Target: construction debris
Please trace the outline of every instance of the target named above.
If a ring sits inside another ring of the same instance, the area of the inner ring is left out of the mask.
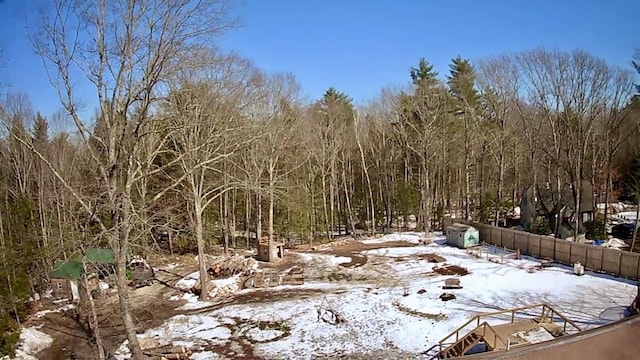
[[[447,301],[456,299],[456,296],[454,294],[448,293],[442,293],[439,298],[443,301]]]
[[[447,260],[443,257],[435,254],[428,253],[426,254],[419,255],[419,258],[426,260],[429,262],[434,263],[439,263],[444,262]]]
[[[302,285],[304,282],[304,277],[302,269],[299,267],[295,267],[288,271],[280,273],[274,270],[266,269],[251,275],[246,278],[243,284],[243,288],[254,288],[273,287],[281,285]]]
[[[441,267],[435,267],[434,266],[433,271],[441,275],[456,275],[463,276],[469,274],[469,271],[465,268],[455,265],[446,265],[446,264]]]
[[[345,318],[338,312],[334,309],[329,301],[325,295],[320,305],[316,306],[317,314],[317,321],[321,320],[332,325],[336,325],[341,324],[347,322]]]

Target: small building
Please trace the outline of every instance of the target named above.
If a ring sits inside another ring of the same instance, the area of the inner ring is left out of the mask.
[[[283,259],[284,255],[284,242],[272,242],[271,250],[269,247],[268,241],[259,241],[257,245],[257,260],[267,262],[277,262]]]
[[[445,229],[446,233],[447,244],[455,246],[461,248],[466,248],[479,245],[480,241],[479,236],[479,231],[473,227],[468,225],[458,223],[454,223]]]
[[[65,261],[56,261],[50,274],[52,295],[55,300],[67,299],[71,301],[80,301],[84,295],[83,277],[85,272],[86,267],[89,287],[88,292],[100,290],[99,283],[99,276],[108,274],[113,272],[114,257],[113,252],[109,249],[104,249],[92,248],[86,250],[84,255],[76,255]]]

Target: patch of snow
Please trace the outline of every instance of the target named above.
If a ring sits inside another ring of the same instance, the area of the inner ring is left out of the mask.
[[[195,286],[198,280],[200,275],[198,271],[197,271],[188,275],[182,279],[177,282],[175,286],[180,289],[187,290],[189,290]]]
[[[329,254],[307,253],[299,253],[302,260],[306,262],[308,266],[319,266],[323,265],[330,266],[337,266],[342,263],[347,263],[351,261],[351,257],[337,256]]]
[[[185,293],[180,296],[175,295],[169,299],[175,301],[185,300],[187,303],[177,308],[177,310],[194,310],[204,308],[213,305],[213,303],[208,301],[199,301],[198,296],[192,293]]]
[[[253,327],[245,332],[245,336],[251,341],[264,342],[273,340],[280,336],[284,335],[284,331],[273,329],[266,329],[262,330],[257,327]]]
[[[108,283],[101,281],[99,283],[99,287],[101,290],[105,290],[110,288],[110,285]]]
[[[602,244],[601,246],[608,248],[610,248],[620,250],[625,249],[629,247],[624,241],[616,238],[612,238]]]
[[[44,317],[47,313],[62,312],[67,311],[72,309],[75,308],[75,304],[68,304],[61,307],[55,309],[51,309],[43,310],[38,312],[33,315],[36,318],[40,318]]]
[[[518,337],[530,343],[537,343],[551,340],[555,339],[548,331],[543,328],[539,328],[537,329],[528,331],[524,331],[518,332],[513,334],[513,336]]]
[[[161,346],[170,344],[175,345],[181,345],[191,347],[196,345],[215,344],[224,344],[231,337],[232,333],[228,326],[228,322],[222,322],[210,316],[204,315],[178,315],[168,319],[162,326],[152,329],[151,328],[138,336],[142,339],[152,339]],[[127,346],[129,341],[124,341],[114,355],[119,359],[126,359],[130,356],[130,352]]]
[[[352,259],[349,257],[340,256],[336,256],[334,257],[329,257],[328,260],[332,265],[336,266],[343,263],[347,263],[351,262]]]
[[[635,283],[600,274],[587,272],[581,277],[573,275],[571,267],[555,266],[531,273],[526,269],[539,264],[538,260],[522,256],[521,260],[509,259],[503,264],[490,261],[494,254],[488,260],[475,258],[465,250],[437,244],[400,248],[387,248],[365,251],[369,261],[360,268],[347,268],[334,266],[339,258],[328,254],[305,253],[300,255],[305,261],[305,285],[281,286],[269,289],[250,289],[242,292],[256,291],[274,293],[284,289],[318,289],[318,292],[301,292],[305,295],[254,303],[229,305],[203,314],[175,316],[159,328],[144,333],[165,342],[191,341],[200,342],[207,338],[220,342],[242,343],[249,337],[266,342],[254,344],[254,354],[271,358],[309,358],[310,354],[333,357],[358,353],[374,353],[380,350],[390,350],[406,353],[408,357],[424,352],[472,317],[480,313],[537,304],[543,302],[548,303],[586,330],[612,322],[600,315],[608,308],[628,306],[637,293]],[[439,298],[443,291],[444,280],[453,276],[433,276],[432,267],[443,265],[430,263],[416,255],[431,253],[444,257],[445,263],[466,268],[470,274],[458,277],[463,288],[453,291],[457,298],[443,303]],[[248,329],[244,332],[231,331],[232,327],[224,324],[234,324],[239,327],[256,322],[256,317],[271,321],[287,321],[291,333],[275,341],[267,341],[284,334]],[[320,304],[330,307],[347,320],[344,324],[332,325],[318,319]],[[325,280],[327,271],[350,277],[345,285]],[[407,240],[407,233],[387,235],[386,241]],[[487,319],[491,325],[510,321],[503,316]],[[544,341],[543,334],[529,333],[530,341]],[[417,240],[423,238],[419,233],[414,233]]]
[[[383,236],[379,238],[375,238],[363,240],[359,241],[364,244],[379,244],[387,242],[405,241],[414,244],[419,244],[420,240],[424,238],[424,233],[408,232],[398,233],[388,234]]]
[[[239,282],[241,277],[240,273],[235,275],[227,278],[213,280],[209,282],[213,287],[209,294],[211,297],[215,297],[224,290],[234,292],[238,291],[240,289]]]
[[[171,263],[163,267],[164,270],[171,270],[179,266],[178,263]]]
[[[21,331],[15,353],[16,359],[29,360],[36,360],[38,359],[34,356],[41,351],[49,347],[53,342],[53,338],[46,334],[37,330],[40,327],[28,327],[30,328],[25,328]]]
[[[190,357],[191,360],[206,360],[221,359],[220,355],[217,354],[212,352],[206,351],[202,351],[204,352],[197,352],[193,353]]]

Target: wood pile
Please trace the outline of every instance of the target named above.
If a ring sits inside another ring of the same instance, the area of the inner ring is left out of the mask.
[[[440,267],[435,267],[434,266],[433,271],[441,275],[456,275],[463,276],[469,274],[469,271],[465,268],[455,265],[446,265],[446,264]]]
[[[173,346],[169,345],[167,346],[157,347],[155,348],[143,350],[143,354],[155,360],[175,360],[190,359],[192,352],[190,349],[183,346]]]
[[[227,278],[239,274],[246,276],[248,276],[252,274],[256,264],[256,260],[251,257],[247,257],[239,255],[211,258],[207,259],[208,267],[207,273],[208,273],[210,279],[223,278]]]

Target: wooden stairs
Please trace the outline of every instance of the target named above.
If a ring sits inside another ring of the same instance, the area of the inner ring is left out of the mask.
[[[455,358],[462,356],[471,349],[478,344],[483,341],[483,338],[474,331],[472,331],[465,336],[461,338],[456,342],[450,346],[439,355],[442,359]]]
[[[512,335],[522,331],[529,331],[542,328],[547,331],[554,337],[563,336],[569,334],[568,327],[575,332],[583,331],[577,325],[549,305],[543,303],[536,305],[499,311],[495,312],[478,314],[452,332],[438,343],[439,349],[436,358],[445,359],[462,357],[475,346],[483,342],[486,347],[486,351],[505,350],[530,343]],[[504,314],[510,315],[512,321],[492,326],[486,321],[481,322],[481,319]],[[525,319],[515,319],[518,312],[525,314]],[[554,320],[560,319],[562,326],[557,325]],[[473,327],[470,331],[466,330],[469,325]]]

